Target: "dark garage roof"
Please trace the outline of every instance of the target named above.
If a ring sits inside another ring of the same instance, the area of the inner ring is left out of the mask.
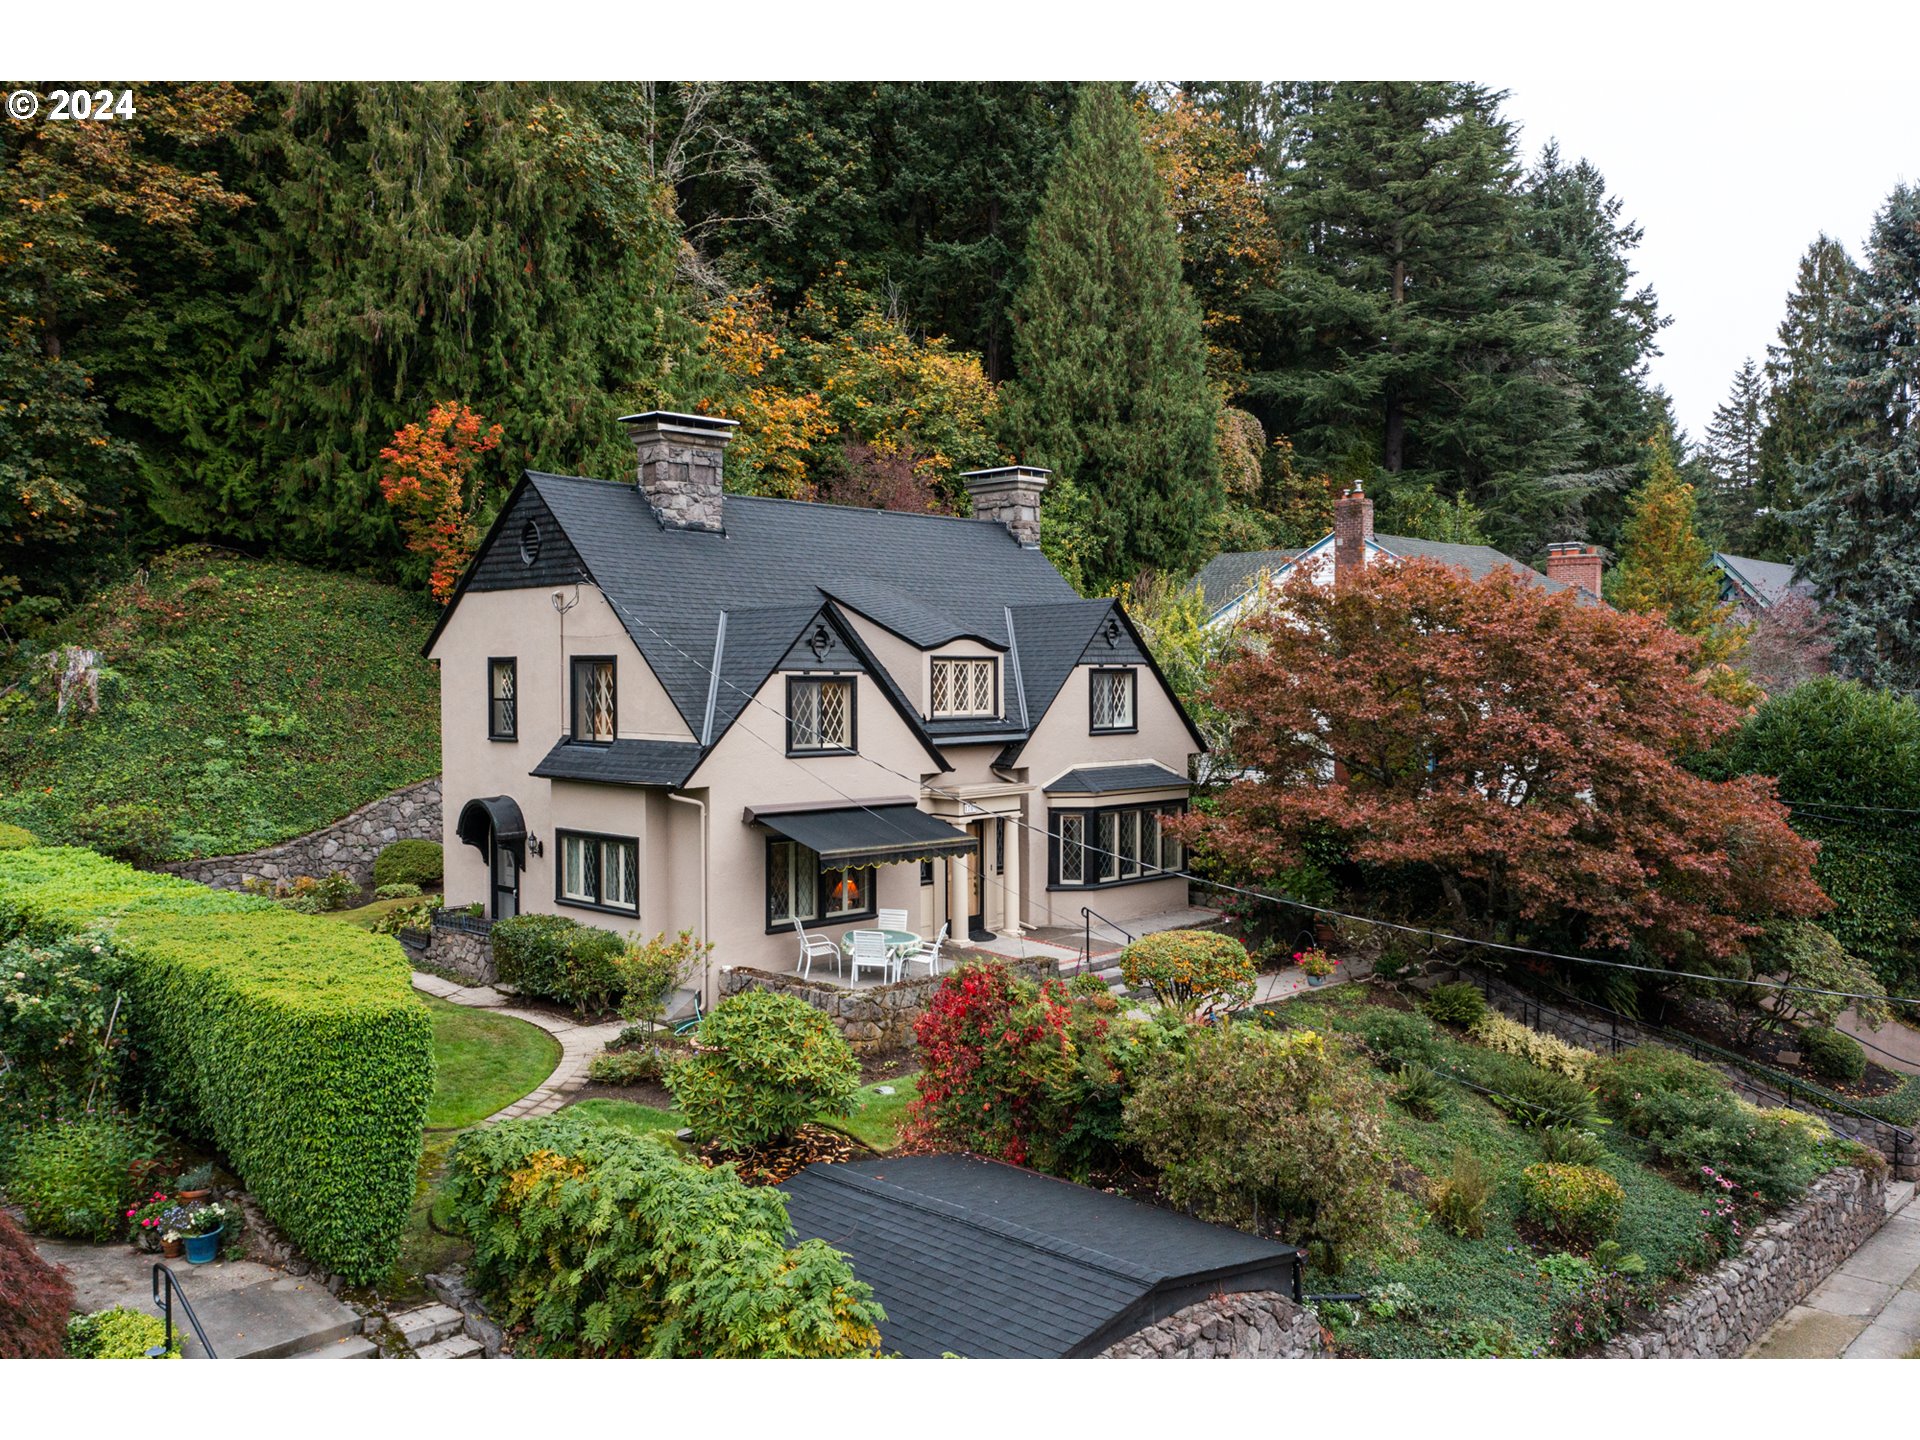
[[[1082,767],[1068,771],[1044,787],[1046,794],[1084,794],[1097,795],[1174,787],[1187,788],[1191,783],[1187,776],[1156,762],[1135,762],[1122,764]]]
[[[930,1155],[810,1167],[784,1182],[790,1220],[800,1238],[818,1238],[850,1256],[856,1277],[869,1284],[888,1317],[881,1327],[883,1348],[909,1358],[933,1358],[949,1352],[976,1358],[1085,1356],[1211,1293],[1254,1290],[1292,1291],[1297,1249],[1127,1199],[970,1155]]]

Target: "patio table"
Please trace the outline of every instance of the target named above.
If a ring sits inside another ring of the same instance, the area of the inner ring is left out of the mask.
[[[888,952],[893,961],[893,979],[898,979],[902,970],[901,959],[904,954],[918,948],[922,938],[915,932],[887,929],[879,932],[884,936]],[[850,956],[852,945],[852,931],[842,937],[841,946],[843,953]],[[856,926],[855,929],[872,929],[877,927]]]

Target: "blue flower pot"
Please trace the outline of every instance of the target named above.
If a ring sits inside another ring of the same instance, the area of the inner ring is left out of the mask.
[[[1324,985],[1329,977],[1322,975],[1308,975],[1308,984],[1313,987],[1319,987]]]
[[[184,1237],[187,1261],[193,1264],[202,1264],[218,1259],[219,1244],[224,1231],[223,1226],[208,1234]]]

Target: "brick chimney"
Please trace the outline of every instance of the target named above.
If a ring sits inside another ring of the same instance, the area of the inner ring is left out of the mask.
[[[1358,578],[1365,573],[1367,547],[1374,534],[1374,508],[1372,500],[1363,493],[1362,483],[1356,480],[1352,490],[1341,495],[1334,504],[1334,579],[1336,583]]]
[[[1051,471],[1041,468],[1016,465],[963,473],[961,477],[972,500],[974,518],[999,522],[1024,548],[1037,548],[1040,540],[1040,511],[1043,494],[1050,481]]]
[[[656,411],[622,417],[637,451],[637,486],[646,495],[662,528],[712,532],[723,531],[722,473],[723,452],[738,422],[724,418]]]
[[[1551,579],[1583,588],[1597,599],[1601,594],[1603,561],[1602,552],[1581,542],[1556,542],[1549,545],[1546,574]]]

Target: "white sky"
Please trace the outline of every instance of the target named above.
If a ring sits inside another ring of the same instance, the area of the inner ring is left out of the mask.
[[[1798,258],[1822,230],[1840,239],[1858,260],[1874,216],[1897,182],[1920,182],[1920,112],[1914,108],[1915,51],[1887,68],[1909,79],[1877,88],[1833,75],[1810,75],[1788,87],[1755,83],[1750,76],[1710,75],[1627,89],[1616,79],[1544,76],[1534,66],[1488,82],[1511,91],[1506,113],[1523,127],[1523,145],[1530,164],[1544,141],[1557,135],[1565,158],[1587,157],[1604,172],[1610,189],[1645,230],[1637,267],[1674,321],[1663,333],[1651,374],[1672,395],[1678,420],[1697,443],[1744,356],[1763,361],[1794,280]]]

